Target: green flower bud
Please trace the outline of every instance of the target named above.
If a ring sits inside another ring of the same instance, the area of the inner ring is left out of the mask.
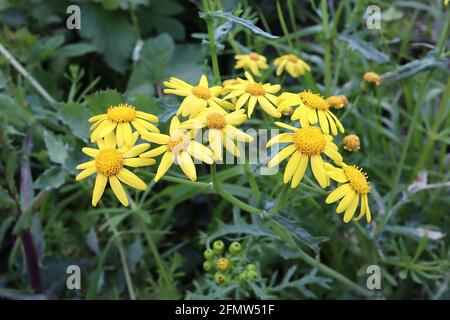
[[[216,283],[219,285],[225,284],[227,281],[227,279],[225,275],[219,272],[217,272],[214,277]]]
[[[247,275],[247,279],[250,281],[253,281],[257,279],[258,277],[258,273],[254,270],[248,270],[246,271]]]
[[[233,241],[229,247],[229,252],[234,255],[238,254],[240,251],[241,253],[242,247],[240,243],[235,241],[234,243]]]
[[[211,260],[214,256],[214,251],[212,249],[208,249],[204,251],[204,258],[207,260]]]
[[[256,269],[255,265],[253,264],[247,264],[246,266],[246,270],[251,271],[255,271]]]
[[[203,269],[208,272],[209,271],[212,269],[213,265],[211,261],[205,261],[203,264]]]
[[[239,279],[242,283],[243,282],[247,281],[247,271],[245,271],[239,274]]]
[[[220,254],[222,253],[224,248],[224,244],[223,241],[219,240],[215,241],[214,241],[213,245],[213,249],[216,254]]]

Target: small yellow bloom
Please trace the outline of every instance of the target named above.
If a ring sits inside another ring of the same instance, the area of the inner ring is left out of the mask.
[[[222,109],[221,106],[229,109],[233,107],[231,103],[224,100],[218,97],[222,92],[222,86],[217,86],[209,87],[208,81],[206,76],[202,75],[196,87],[179,79],[172,77],[163,84],[170,89],[164,89],[164,93],[168,94],[172,94],[185,97],[180,106],[177,112],[177,115],[188,116],[194,116],[204,110],[208,106],[217,109]]]
[[[111,132],[106,135],[104,139],[98,139],[97,142],[99,149],[89,148],[83,148],[82,152],[95,159],[79,165],[75,168],[84,170],[75,177],[77,181],[81,180],[95,173],[97,174],[94,187],[92,199],[92,204],[95,208],[103,193],[106,185],[108,181],[114,193],[121,203],[125,206],[129,205],[128,199],[121,183],[122,182],[134,188],[141,190],[146,190],[146,184],[138,177],[123,166],[138,167],[153,165],[156,161],[150,158],[146,159],[137,158],[140,154],[148,149],[150,145],[146,143],[135,145],[139,136],[136,131],[132,136],[132,145],[116,149],[117,144],[115,134]]]
[[[366,83],[373,84],[378,86],[380,84],[381,80],[381,78],[377,73],[373,72],[366,72],[363,77],[363,79]]]
[[[226,271],[230,265],[230,263],[228,259],[225,258],[221,258],[217,260],[216,265],[217,269],[221,271]]]
[[[323,153],[333,160],[335,163],[340,164],[344,158],[339,154],[337,146],[332,141],[332,137],[328,135],[323,134],[320,128],[316,126],[311,126],[298,128],[279,122],[274,123],[280,127],[293,131],[293,133],[283,133],[276,136],[269,140],[266,146],[268,148],[274,144],[283,143],[290,144],[284,148],[269,161],[268,168],[277,165],[285,159],[290,157],[285,170],[283,180],[286,185],[291,180],[291,187],[296,188],[300,183],[305,173],[309,159],[311,162],[311,166],[313,174],[320,186],[324,189],[331,183],[324,167],[324,162],[321,155]]]
[[[132,129],[131,125],[141,134],[145,132],[159,132],[159,129],[153,124],[151,122],[156,123],[160,120],[154,115],[136,110],[134,106],[127,104],[121,104],[109,107],[107,113],[94,116],[88,119],[89,122],[95,122],[90,128],[91,132],[91,142],[95,142],[99,139],[104,138],[109,133],[114,131],[117,139],[117,144],[120,148],[125,145],[130,146],[132,145]]]
[[[341,123],[335,115],[329,110],[330,106],[329,103],[320,96],[309,91],[304,91],[298,94],[286,92],[281,94],[277,102],[278,110],[282,110],[288,107],[298,106],[292,114],[291,120],[300,120],[301,126],[306,127],[312,124],[316,124],[318,121],[322,130],[325,134],[329,134],[331,128],[332,135],[337,135],[338,129],[343,134],[344,129]]]
[[[358,151],[360,148],[360,140],[358,136],[353,134],[351,134],[346,136],[345,136],[343,141],[344,143],[344,149],[351,152]]]
[[[330,204],[342,199],[339,204],[336,210],[338,214],[345,211],[343,220],[346,224],[352,219],[357,208],[361,198],[361,208],[359,216],[354,219],[357,221],[365,215],[368,223],[371,221],[371,214],[368,202],[368,195],[371,190],[368,182],[366,173],[355,166],[349,166],[343,163],[342,164],[342,168],[336,168],[329,164],[325,164],[325,167],[330,178],[342,184],[327,196],[326,203]]]
[[[277,66],[276,73],[277,76],[280,76],[285,69],[292,77],[298,77],[302,75],[307,71],[311,70],[309,65],[297,56],[292,54],[287,54],[289,55],[284,55],[274,60],[274,65]]]
[[[246,80],[238,78],[239,83],[237,84],[228,86],[227,89],[231,91],[224,99],[239,97],[235,107],[237,111],[246,104],[248,116],[250,119],[257,102],[265,112],[273,117],[280,118],[281,114],[274,106],[277,101],[277,97],[273,95],[281,89],[280,85],[272,85],[269,83],[261,84],[263,83],[256,83],[252,77],[248,72],[245,72]]]
[[[245,70],[249,70],[251,72],[256,76],[261,76],[260,69],[264,69],[268,68],[267,61],[265,57],[254,52],[251,53],[246,55],[241,54],[235,55],[236,62],[235,69],[239,69],[244,68]]]
[[[331,96],[326,99],[326,102],[332,107],[336,109],[340,109],[344,107],[348,104],[348,100],[346,96],[344,95],[340,95],[336,96]]]
[[[156,174],[153,180],[156,182],[166,173],[175,161],[181,168],[184,173],[190,180],[195,181],[197,178],[196,169],[192,157],[208,164],[213,164],[213,154],[210,149],[200,143],[193,140],[193,131],[184,130],[179,128],[180,124],[178,117],[174,116],[171,121],[168,135],[156,133],[146,133],[141,137],[145,140],[162,145],[140,155],[141,158],[152,158],[163,154]]]
[[[208,128],[208,137],[209,145],[214,155],[214,160],[223,160],[223,155],[222,150],[224,146],[232,154],[237,157],[241,156],[238,146],[234,143],[235,140],[243,142],[253,142],[253,137],[234,127],[243,123],[247,118],[244,109],[237,110],[228,114],[225,110],[220,111],[210,108],[208,108],[197,116],[186,121],[179,126],[180,129],[193,129]]]

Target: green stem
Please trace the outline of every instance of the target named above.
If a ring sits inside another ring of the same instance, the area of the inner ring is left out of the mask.
[[[203,0],[203,6],[205,14],[205,19],[207,26],[208,35],[211,54],[211,58],[213,70],[214,78],[216,85],[220,85],[221,81],[218,60],[215,42],[214,29],[210,13],[211,8],[210,3],[208,0]]]
[[[293,32],[297,31],[297,27],[295,19],[295,15],[293,5],[292,0],[287,0],[287,4],[288,12],[289,17],[292,31]],[[299,48],[300,44],[299,37],[298,37],[295,39],[296,43],[296,48]]]
[[[325,73],[324,77],[325,87],[325,95],[327,96],[331,95],[331,46],[330,39],[329,24],[328,15],[327,0],[321,0],[322,20],[322,24],[323,30],[325,37],[325,54],[324,58],[325,66]]]
[[[167,175],[161,176],[161,180],[163,180],[178,183],[195,187],[203,189],[212,189],[212,184],[210,183],[196,181],[192,181],[187,179],[180,178]],[[154,173],[145,172],[144,174],[153,177],[157,175]]]
[[[114,225],[110,223],[110,217],[108,213],[104,213],[106,219],[112,231],[114,236],[116,239],[116,244],[118,248],[119,254],[121,261],[122,265],[129,294],[131,300],[136,300],[136,299],[132,282],[126,258],[124,247],[118,231]]]
[[[131,1],[130,0],[128,4],[129,8],[129,12],[133,26],[134,27],[137,39],[140,40],[142,39],[141,32],[138,21],[133,5]]]
[[[278,16],[280,23],[282,29],[288,43],[289,47],[293,49],[294,47],[291,39],[289,36],[289,32],[283,15],[281,5],[279,0],[276,1]]]

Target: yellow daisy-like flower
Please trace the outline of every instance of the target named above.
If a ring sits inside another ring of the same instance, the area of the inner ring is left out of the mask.
[[[155,164],[155,160],[150,158],[146,159],[137,158],[140,154],[148,149],[151,146],[147,143],[135,145],[139,136],[136,131],[132,136],[132,142],[131,147],[125,146],[117,149],[117,142],[114,133],[110,132],[104,139],[98,139],[97,142],[99,149],[84,147],[81,152],[95,159],[79,165],[75,168],[84,170],[75,177],[77,181],[81,180],[95,173],[97,174],[94,187],[92,199],[92,205],[95,207],[103,194],[108,181],[115,195],[124,206],[128,206],[129,204],[127,196],[121,182],[140,190],[146,190],[146,184],[136,175],[123,166],[138,167],[147,166]]]
[[[280,85],[272,85],[269,83],[261,84],[263,83],[256,83],[252,77],[248,72],[245,72],[246,80],[238,78],[239,83],[227,87],[231,92],[223,99],[228,99],[238,97],[235,107],[237,111],[245,105],[247,106],[248,117],[250,118],[257,103],[258,103],[265,112],[273,117],[280,118],[281,114],[274,105],[276,104],[277,98],[274,94],[280,90]]]
[[[188,116],[194,116],[205,109],[208,106],[217,109],[224,107],[229,109],[233,107],[231,103],[224,100],[218,97],[222,92],[222,87],[220,86],[209,87],[207,76],[202,75],[197,86],[192,85],[175,77],[171,77],[169,81],[164,82],[164,85],[170,89],[164,89],[164,93],[168,94],[172,94],[185,97],[180,106],[177,112],[177,115]]]
[[[156,133],[147,133],[142,136],[142,139],[162,145],[140,155],[141,158],[152,158],[163,154],[156,174],[153,180],[156,182],[166,173],[175,161],[181,168],[184,173],[190,180],[195,181],[197,178],[196,169],[192,157],[208,164],[213,164],[213,154],[210,149],[200,143],[193,140],[193,131],[184,130],[179,128],[180,124],[178,117],[174,116],[171,121],[168,135]]]
[[[288,143],[289,145],[284,148],[269,161],[268,167],[272,167],[278,164],[287,158],[290,157],[285,170],[283,180],[286,185],[291,180],[291,187],[296,188],[300,183],[305,173],[309,159],[311,162],[311,168],[314,176],[321,187],[325,188],[331,183],[324,167],[324,162],[321,155],[323,153],[333,160],[335,163],[340,164],[344,158],[339,154],[338,148],[332,141],[332,137],[323,133],[319,127],[315,126],[310,126],[299,128],[279,122],[275,122],[277,126],[293,131],[292,133],[283,133],[276,136],[269,140],[266,146],[268,148],[274,144],[279,143]]]
[[[274,60],[274,65],[277,66],[276,73],[277,76],[280,76],[285,69],[292,77],[298,77],[302,75],[306,72],[311,70],[309,65],[297,56],[293,54],[287,54],[289,55],[284,55]]]
[[[340,109],[344,107],[348,104],[348,100],[346,96],[344,95],[340,95],[336,96],[331,96],[326,99],[326,102],[332,107],[336,109]]]
[[[248,70],[257,76],[261,76],[260,69],[264,69],[268,68],[267,61],[267,59],[263,56],[254,52],[251,53],[246,55],[242,54],[235,55],[236,62],[235,69],[240,69],[245,68],[243,69]]]
[[[343,163],[342,164],[342,168],[336,168],[329,164],[325,164],[325,167],[330,178],[342,184],[327,196],[326,203],[330,204],[342,199],[339,204],[336,210],[338,214],[345,211],[343,221],[347,224],[353,217],[361,198],[361,208],[359,216],[355,218],[356,222],[364,216],[369,224],[371,220],[371,214],[368,202],[368,194],[370,193],[371,189],[368,183],[367,176],[365,172],[355,166],[349,166]]]
[[[144,112],[136,110],[134,106],[127,104],[121,104],[109,107],[107,113],[94,116],[88,119],[89,122],[95,122],[90,128],[91,132],[91,142],[95,142],[99,139],[104,138],[106,135],[115,130],[115,134],[117,139],[117,144],[120,148],[125,145],[130,146],[132,145],[132,129],[131,125],[141,134],[148,131],[155,132],[159,132],[159,129],[153,124],[150,122],[158,123],[159,119],[154,115]]]
[[[330,134],[330,128],[333,135],[337,135],[338,129],[342,133],[344,132],[344,128],[338,118],[331,112],[329,103],[319,95],[308,91],[304,91],[297,94],[286,92],[281,94],[277,103],[279,111],[283,110],[288,107],[298,106],[292,114],[291,120],[300,120],[301,126],[306,127],[310,124],[316,124],[318,121],[322,131],[326,134]]]
[[[377,73],[373,72],[366,72],[363,77],[363,79],[366,83],[373,84],[377,86],[380,84],[381,80],[381,78]]]
[[[223,111],[219,112],[211,108],[207,108],[204,112],[200,113],[197,117],[190,119],[180,125],[179,128],[186,129],[193,129],[208,128],[208,136],[209,146],[213,153],[214,160],[223,160],[223,154],[222,152],[223,146],[236,157],[240,157],[240,152],[238,146],[234,143],[235,140],[243,142],[253,142],[253,137],[236,128],[235,125],[241,125],[248,117],[244,114],[245,110],[241,109],[230,113]]]

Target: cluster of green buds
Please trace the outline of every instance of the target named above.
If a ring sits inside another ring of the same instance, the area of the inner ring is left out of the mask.
[[[224,241],[218,240],[214,241],[212,249],[206,249],[204,252],[204,257],[206,260],[203,264],[203,269],[207,272],[214,275],[214,280],[218,285],[222,285],[237,282],[253,281],[258,279],[258,273],[254,264],[246,264],[243,255],[242,245],[239,242],[235,241],[230,244],[226,251]]]

